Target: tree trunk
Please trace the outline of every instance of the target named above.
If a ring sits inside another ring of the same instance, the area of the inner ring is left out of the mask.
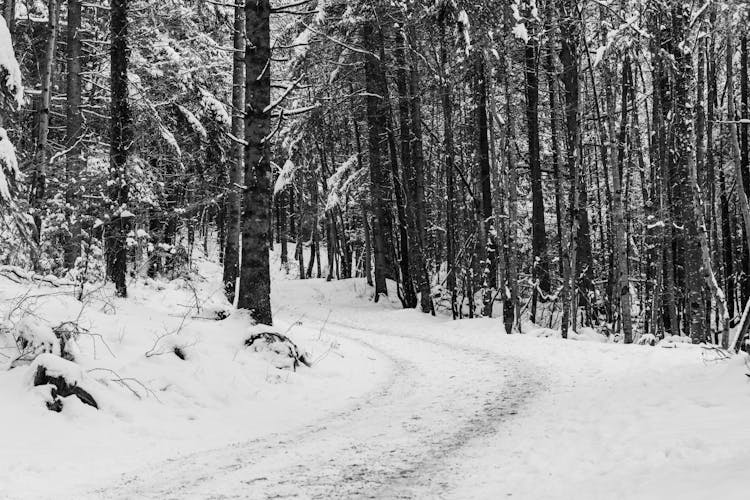
[[[230,303],[234,303],[237,281],[239,274],[239,263],[240,227],[242,215],[242,203],[241,188],[244,184],[244,146],[239,140],[244,136],[245,69],[245,9],[239,1],[235,6],[234,13],[233,43],[232,104],[232,121],[231,128],[234,139],[230,163],[229,182],[226,204],[226,231],[223,274],[224,292]]]
[[[582,223],[578,184],[581,176],[580,172],[579,83],[579,74],[578,65],[579,61],[578,46],[579,33],[575,14],[576,6],[575,2],[571,0],[560,0],[561,28],[561,44],[560,59],[563,67],[562,72],[562,78],[565,99],[566,159],[567,167],[571,184],[570,189],[569,216],[568,224],[571,236],[567,258],[570,263],[570,275],[571,273],[569,304],[564,304],[561,328],[563,338],[567,338],[570,316],[572,314],[573,329],[575,326],[577,312],[576,299],[577,291],[576,281],[579,245],[582,234],[580,227]],[[584,205],[583,212],[587,210]]]
[[[422,311],[426,313],[431,311],[431,302],[429,284],[429,278],[425,277],[426,271],[424,259],[423,239],[420,233],[420,226],[419,213],[423,210],[420,189],[417,178],[421,177],[423,183],[423,158],[421,137],[417,140],[414,136],[414,122],[415,118],[412,113],[416,114],[416,119],[421,120],[421,113],[420,109],[415,109],[411,101],[419,98],[410,92],[418,88],[412,89],[411,78],[413,72],[407,64],[405,53],[405,47],[408,43],[407,35],[403,32],[401,37],[395,41],[394,59],[397,67],[396,80],[399,97],[398,101],[399,107],[402,172],[402,185],[405,191],[404,201],[405,205],[408,231],[408,243],[411,255],[409,259],[411,276],[414,277],[420,291]],[[416,125],[421,136],[421,123]],[[416,107],[420,106],[418,101]]]
[[[453,130],[453,112],[451,87],[446,73],[447,59],[446,37],[444,24],[442,21],[440,27],[441,32],[440,41],[440,69],[441,89],[440,87],[443,119],[443,130],[446,197],[446,286],[450,297],[452,316],[454,320],[458,318],[457,301],[457,293],[455,269],[456,264],[455,249],[455,237],[454,184],[455,152]]]
[[[750,127],[746,120],[750,117],[748,79],[748,51],[747,34],[743,34],[740,39],[740,46],[741,50],[740,59],[740,67],[741,71],[740,76],[740,117],[743,121],[739,128],[740,136],[741,166],[743,173],[743,181],[741,185],[743,188],[746,196],[750,196],[750,165],[749,156],[750,156],[748,131]],[[745,303],[750,300],[750,248],[746,245],[742,247],[742,275],[741,290],[742,302]],[[744,232],[746,233],[750,231],[750,227],[745,227]],[[730,116],[730,120],[735,120],[734,116]]]
[[[415,240],[414,253],[414,262],[420,296],[420,303],[422,312],[435,314],[431,293],[430,277],[427,266],[426,251],[426,229],[427,221],[425,211],[425,178],[424,171],[425,167],[422,134],[422,116],[420,92],[421,87],[418,61],[417,57],[413,56],[409,59],[410,65],[409,71],[410,117],[410,135],[412,166],[410,173],[413,177],[410,187],[410,198],[412,202]],[[410,36],[411,42],[415,40],[415,36]]]
[[[289,237],[289,222],[287,200],[293,193],[285,191],[279,194],[279,222],[280,258],[282,267],[286,273],[288,273],[289,267],[288,247]]]
[[[730,31],[727,35],[727,53],[726,57],[727,65],[727,92],[728,114],[730,143],[734,161],[737,197],[739,200],[740,210],[744,225],[745,245],[750,249],[750,208],[747,195],[743,188],[745,173],[742,168],[742,156],[738,136],[734,98],[734,73],[733,68],[734,46],[733,37]]]
[[[520,334],[520,306],[517,245],[518,237],[518,190],[516,144],[515,112],[511,99],[505,98],[506,131],[504,147],[506,154],[508,202],[508,233],[506,243],[506,275],[507,287],[510,293],[503,307],[504,326],[507,334],[512,334],[515,327]],[[502,68],[503,89],[507,97],[511,95],[512,81],[512,56],[509,45],[506,44],[501,62]],[[507,6],[504,13],[505,30],[510,30],[511,21],[511,8]]]
[[[485,63],[485,55],[483,49],[477,48],[474,61],[476,84],[476,124],[479,170],[479,185],[481,189],[480,236],[479,248],[485,260],[480,263],[480,275],[481,285],[484,290],[483,303],[483,315],[487,317],[492,316],[496,269],[496,252],[492,240],[490,231],[493,217],[492,186],[488,133],[487,106],[488,99],[487,78]]]
[[[41,236],[44,207],[46,200],[46,188],[47,168],[50,156],[50,148],[48,139],[50,126],[52,88],[58,32],[59,6],[58,0],[49,0],[48,5],[49,12],[47,41],[41,76],[41,91],[39,101],[37,139],[35,158],[35,166],[31,184],[31,196],[30,203],[33,209],[33,216],[36,228],[35,239],[38,244]]]
[[[299,203],[297,204],[299,216],[299,219],[296,225],[296,237],[295,254],[298,265],[298,271],[299,279],[306,279],[304,256],[303,225],[302,217],[303,197],[302,187],[300,187],[299,194]],[[290,195],[295,196],[294,191]]]
[[[547,240],[545,224],[545,217],[539,132],[539,109],[538,52],[538,43],[530,39],[525,48],[525,69],[526,113],[528,134],[529,161],[532,197],[532,272],[534,287],[532,291],[531,314],[530,318],[532,322],[536,322],[536,313],[537,303],[540,293],[549,294],[550,284],[547,254]]]
[[[375,290],[375,301],[379,299],[380,295],[388,295],[386,279],[392,271],[393,245],[392,241],[393,225],[390,207],[391,189],[389,173],[385,165],[387,150],[387,135],[386,128],[388,109],[388,103],[386,102],[387,90],[384,85],[382,61],[371,52],[365,56],[365,75],[368,94],[366,98],[367,107],[368,139],[372,206],[374,214],[373,231]],[[365,21],[363,28],[363,39],[366,47],[371,51],[382,45],[376,38],[381,36],[374,19]]]
[[[708,285],[716,299],[719,318],[722,332],[721,339],[721,345],[724,349],[728,349],[729,337],[729,316],[727,308],[725,295],[719,286],[714,272],[709,245],[708,231],[706,226],[705,215],[699,182],[699,177],[698,173],[705,163],[705,152],[704,141],[706,126],[706,117],[704,103],[705,90],[706,56],[705,51],[699,49],[698,67],[695,131],[696,154],[694,159],[689,159],[690,173],[690,179],[693,196],[693,202],[697,223],[702,263],[702,270],[704,282]]]
[[[560,299],[562,306],[562,319],[565,327],[564,331],[567,336],[568,318],[568,307],[570,291],[570,263],[568,251],[569,247],[569,238],[564,206],[565,201],[564,194],[564,175],[561,166],[561,159],[558,136],[558,101],[556,89],[557,81],[553,57],[553,31],[551,31],[546,61],[546,69],[548,77],[550,116],[550,123],[552,150],[552,156],[555,184],[555,202],[558,239],[559,270],[562,280],[562,284],[560,292]]]
[[[371,189],[364,195],[365,199],[362,203],[362,219],[364,243],[364,254],[363,258],[364,264],[364,271],[367,283],[370,287],[374,285],[372,275],[372,251],[370,227],[368,207],[367,195]],[[359,170],[363,170],[363,163],[362,159],[363,155],[358,122],[354,115],[352,119],[354,131],[356,151],[357,151],[357,161]]]
[[[82,45],[80,36],[81,24],[81,0],[69,0],[67,18],[67,55],[66,110],[66,178],[67,182],[66,191],[66,201],[72,207],[78,207],[81,189],[78,185],[79,178],[83,163],[81,138],[83,125],[81,109],[81,53]],[[81,255],[81,230],[80,215],[73,213],[69,218],[69,224],[71,235],[66,242],[65,253],[65,267],[71,269],[75,266],[77,258]]]
[[[245,168],[243,202],[244,212],[242,220],[242,250],[238,307],[250,310],[253,319],[259,323],[272,325],[272,315],[270,297],[269,238],[272,214],[271,169],[269,157],[268,140],[271,131],[269,106],[270,102],[271,67],[270,62],[270,0],[257,0],[247,3],[245,8],[247,41],[245,59],[246,78],[245,117]]]
[[[621,107],[621,119],[618,143],[618,161],[615,169],[612,169],[613,203],[614,212],[613,217],[613,222],[615,234],[615,256],[617,268],[617,290],[616,296],[619,300],[620,315],[624,338],[624,343],[628,344],[633,342],[632,320],[631,313],[631,300],[627,257],[628,257],[627,225],[624,206],[622,180],[625,163],[625,151],[628,132],[627,128],[628,118],[628,98],[630,94],[630,88],[633,84],[630,59],[627,55],[623,61]]]
[[[410,259],[410,249],[408,231],[407,211],[404,188],[401,182],[398,167],[398,150],[393,130],[394,126],[390,106],[390,96],[388,92],[388,84],[384,66],[382,68],[382,87],[385,91],[385,101],[388,107],[388,112],[386,120],[386,131],[390,156],[390,171],[396,205],[396,216],[399,249],[398,254],[398,270],[394,270],[394,275],[398,276],[400,270],[401,282],[401,292],[399,296],[404,308],[415,308],[417,304],[416,294],[411,276]],[[380,50],[381,61],[385,59],[384,47],[381,43]]]
[[[127,263],[126,237],[129,231],[131,218],[129,214],[123,213],[129,200],[129,190],[126,173],[127,160],[133,137],[132,124],[128,100],[128,68],[130,52],[128,40],[129,34],[129,0],[111,0],[111,131],[110,174],[113,181],[110,197],[112,205],[113,221],[109,228],[109,236],[106,246],[108,276],[115,284],[117,296],[127,297],[126,273]]]
[[[673,142],[672,151],[676,190],[675,199],[681,206],[677,208],[680,218],[676,222],[677,226],[683,228],[678,232],[684,252],[682,258],[684,267],[685,293],[685,312],[690,336],[693,343],[705,342],[705,307],[702,294],[703,290],[702,260],[698,229],[695,213],[701,207],[695,207],[690,182],[690,162],[694,161],[694,133],[692,108],[690,102],[690,93],[693,75],[692,54],[685,52],[682,47],[688,42],[688,24],[690,20],[689,9],[680,4],[673,4],[672,9],[672,19],[673,55],[676,66],[672,88],[674,99],[672,127]]]

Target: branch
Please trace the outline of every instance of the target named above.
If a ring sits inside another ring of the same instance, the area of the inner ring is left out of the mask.
[[[299,82],[303,79],[305,75],[303,74],[289,85],[278,99],[267,106],[263,111],[264,114],[270,112],[281,104],[284,100],[295,88]]]

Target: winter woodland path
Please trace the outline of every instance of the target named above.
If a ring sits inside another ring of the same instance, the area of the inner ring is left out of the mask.
[[[453,478],[450,462],[456,451],[471,442],[493,433],[504,420],[517,417],[525,402],[541,384],[540,377],[518,358],[497,354],[484,349],[429,338],[429,332],[393,331],[389,328],[364,328],[325,310],[305,309],[304,324],[342,341],[358,342],[370,348],[374,356],[388,358],[392,370],[385,383],[351,407],[296,430],[174,460],[152,469],[135,473],[114,489],[101,490],[97,493],[106,498],[373,498],[411,498],[440,497],[450,492]],[[292,322],[297,311],[280,315]],[[319,298],[325,285],[310,290]],[[344,310],[340,316],[346,318],[353,312]]]
[[[181,457],[124,475],[121,482],[91,493],[90,498],[216,499],[225,498],[414,498],[628,499],[663,498],[700,499],[718,495],[728,499],[745,499],[744,465],[750,458],[750,433],[744,428],[750,413],[750,394],[740,361],[722,364],[706,361],[698,348],[665,349],[503,335],[497,320],[452,321],[400,310],[395,303],[372,304],[360,281],[331,282],[313,281],[283,281],[275,285],[276,318],[282,329],[296,322],[317,332],[334,345],[357,342],[371,349],[362,360],[363,371],[375,366],[386,374],[372,391],[328,415],[298,428],[225,447]]]

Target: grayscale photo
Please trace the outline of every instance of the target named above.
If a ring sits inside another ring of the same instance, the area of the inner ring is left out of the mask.
[[[0,0],[0,500],[500,500],[744,500],[750,497],[750,0]]]

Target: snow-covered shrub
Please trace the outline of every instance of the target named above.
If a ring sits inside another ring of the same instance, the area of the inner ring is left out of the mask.
[[[658,341],[658,339],[652,334],[647,334],[643,335],[638,339],[637,344],[642,345],[644,345],[655,346]]]
[[[278,369],[291,369],[295,371],[300,364],[310,367],[311,365],[307,353],[301,353],[297,345],[284,335],[276,332],[268,331],[264,331],[266,327],[259,325],[253,328],[258,332],[252,334],[245,342],[245,346],[250,348],[255,352],[260,353],[263,358]]]
[[[589,327],[580,327],[576,333],[578,334],[576,335],[571,332],[571,339],[584,341],[604,343],[608,342],[609,337],[605,334],[600,332],[593,328]],[[606,331],[606,325],[604,328]]]
[[[81,331],[79,327],[75,322],[67,321],[58,325],[52,329],[60,345],[60,354],[64,359],[75,362],[80,355],[80,350],[77,343]]]
[[[24,316],[15,326],[15,337],[20,353],[17,359],[18,362],[30,362],[42,354],[48,353],[56,356],[60,356],[61,352],[60,342],[52,328],[42,323],[32,316]]]
[[[669,335],[665,335],[665,337],[660,340],[657,345],[663,346],[667,345],[671,345],[673,346],[679,344],[692,344],[692,340],[689,336]]]
[[[43,354],[50,354],[61,357],[68,361],[75,361],[80,354],[77,340],[80,334],[80,330],[77,324],[73,322],[64,322],[53,328],[42,323],[33,316],[29,315],[20,320],[12,331],[15,341],[20,353],[14,362],[12,366],[27,364]]]

